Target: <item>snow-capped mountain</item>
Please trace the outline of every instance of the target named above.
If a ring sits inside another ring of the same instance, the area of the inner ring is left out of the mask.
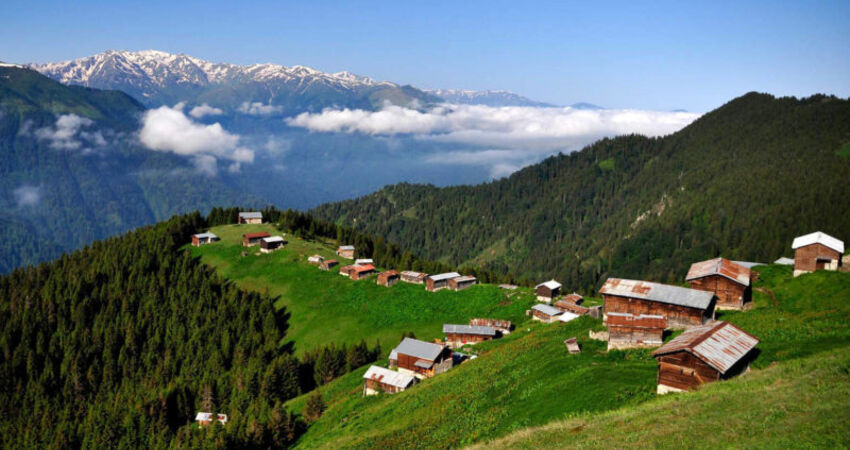
[[[449,103],[460,104],[467,104],[493,106],[523,106],[544,107],[553,105],[548,103],[535,101],[512,92],[503,90],[484,90],[480,91],[472,90],[444,89],[433,89],[424,91],[441,98]]]
[[[123,90],[149,106],[155,106],[183,101],[192,103],[204,102],[214,106],[234,109],[243,102],[257,102],[279,107],[281,112],[293,112],[319,109],[330,106],[376,108],[386,101],[403,105],[413,102],[430,102],[436,99],[414,88],[385,81],[379,81],[347,72],[327,73],[303,66],[286,66],[275,64],[261,64],[241,65],[211,62],[183,54],[175,54],[153,50],[131,52],[110,50],[96,55],[63,62],[28,65],[32,68],[60,82],[98,88]]]

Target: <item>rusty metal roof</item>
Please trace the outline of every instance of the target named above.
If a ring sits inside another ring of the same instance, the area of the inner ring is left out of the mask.
[[[265,232],[257,232],[255,233],[251,233],[245,234],[244,233],[243,238],[253,239],[258,238],[263,238],[268,237],[271,235],[269,233]]]
[[[576,304],[572,302],[564,300],[560,300],[556,302],[552,305],[556,308],[566,312],[570,312],[576,314],[583,315],[589,313],[589,308],[584,307]]]
[[[472,276],[460,276],[452,279],[457,283],[461,283],[465,282],[476,281],[477,279],[476,277]]]
[[[702,309],[708,309],[715,295],[710,292],[644,281],[613,278],[609,278],[600,290],[601,294],[635,298],[681,306]]]
[[[643,315],[645,314],[636,315],[629,313],[610,312],[606,314],[606,326],[624,326],[642,328],[663,329],[667,328],[667,320],[665,316],[659,315]]]
[[[410,375],[398,372],[385,368],[373,365],[372,365],[363,376],[364,379],[368,379],[399,388],[408,388],[414,381],[414,377]]]
[[[652,353],[653,357],[682,351],[686,351],[692,354],[720,372],[725,373],[750,352],[759,342],[757,338],[727,322],[721,321],[716,321],[708,324],[692,328],[688,330]]]
[[[373,271],[375,270],[374,266],[370,264],[366,264],[364,265],[354,265],[350,267],[353,267],[349,270],[352,270],[358,273]]]
[[[465,334],[489,336],[495,336],[496,332],[495,328],[487,326],[459,325],[455,324],[443,324],[443,333],[448,334]]]
[[[738,283],[746,286],[750,284],[751,274],[749,269],[741,265],[724,258],[716,258],[709,260],[703,261],[692,264],[686,277],[687,282],[688,281],[713,275],[719,275]]]
[[[406,271],[402,271],[400,275],[413,278],[425,279],[424,278],[428,276],[427,274],[420,272],[412,271],[408,270]]]
[[[842,254],[844,253],[844,242],[825,233],[819,231],[817,232],[797,237],[793,240],[792,249],[796,250],[798,248],[818,243],[834,250]]]

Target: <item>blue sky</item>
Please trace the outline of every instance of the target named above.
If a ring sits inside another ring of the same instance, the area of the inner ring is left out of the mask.
[[[849,97],[850,88],[850,1],[796,2],[632,2],[474,2],[337,2],[148,1],[125,5],[112,1],[33,1],[3,0],[0,4],[0,60],[15,62],[48,62],[87,56],[108,49],[153,49],[184,53],[210,60],[238,63],[271,62],[287,65],[302,64],[326,71],[346,71],[426,88],[506,89],[540,100],[563,104],[585,101],[610,107],[706,111],[753,89],[778,95],[804,96],[819,92]]]

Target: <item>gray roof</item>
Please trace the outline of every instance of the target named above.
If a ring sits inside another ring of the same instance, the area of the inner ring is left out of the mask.
[[[550,289],[554,290],[562,287],[561,283],[558,282],[554,280],[552,280],[536,285],[535,288],[539,288],[540,286],[544,286]]]
[[[482,335],[487,336],[495,336],[496,332],[495,328],[484,326],[458,325],[456,324],[443,324],[443,333]]]
[[[600,290],[600,294],[622,296],[693,308],[706,309],[711,305],[714,293],[710,292],[644,281],[613,278],[609,278]]]
[[[444,349],[443,345],[426,342],[411,338],[405,338],[393,351],[394,353],[407,355],[432,361],[436,359]]]
[[[455,272],[447,272],[449,273],[445,273],[434,275],[428,277],[434,281],[441,281],[460,277],[461,275],[459,273]]]
[[[342,245],[338,247],[338,250],[355,250],[355,247],[352,245]]]
[[[794,259],[792,258],[785,257],[781,257],[774,261],[774,264],[785,265],[794,265],[795,263]]]
[[[419,367],[424,369],[428,369],[432,367],[433,366],[433,362],[428,361],[424,360],[419,360],[414,363],[414,366]]]
[[[210,232],[206,232],[204,233],[200,233],[193,235],[196,237],[200,239],[206,238],[213,239],[217,239],[218,237],[214,234]]]
[[[768,265],[765,263],[757,262],[741,261],[737,261],[733,260],[732,262],[733,262],[747,268],[752,268],[757,266],[761,266]]]
[[[834,250],[842,254],[844,253],[844,242],[823,232],[817,231],[819,232],[812,233],[802,236],[797,237],[793,240],[792,249],[798,249],[798,248],[818,243]]]
[[[273,237],[268,237],[261,239],[264,241],[268,243],[280,242],[284,242],[284,239],[280,236],[271,236]]]
[[[246,219],[262,219],[263,217],[261,212],[241,212],[240,211],[239,216]]]
[[[369,379],[377,381],[381,383],[404,389],[414,383],[414,377],[410,375],[394,371],[378,366],[372,365],[363,376],[364,379]]]
[[[563,313],[562,311],[551,306],[543,304],[537,304],[532,307],[533,309],[550,316],[554,316],[559,315]]]
[[[461,276],[459,277],[455,277],[454,280],[459,283],[463,282],[476,281],[477,279],[476,277],[472,276]]]

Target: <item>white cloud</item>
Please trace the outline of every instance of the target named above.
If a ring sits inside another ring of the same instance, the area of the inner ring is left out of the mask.
[[[183,113],[181,103],[172,108],[164,106],[146,112],[142,119],[142,127],[139,133],[140,141],[150,149],[160,151],[169,151],[182,155],[195,156],[194,163],[200,172],[207,174],[216,174],[215,166],[218,158],[223,158],[238,162],[253,162],[254,152],[250,149],[239,146],[240,136],[228,132],[218,123],[208,125],[196,123]]]
[[[36,206],[41,200],[42,195],[40,186],[22,185],[21,186],[13,190],[13,195],[18,207],[29,207]]]
[[[270,115],[274,113],[282,111],[282,107],[278,106],[274,106],[270,104],[266,105],[261,102],[249,102],[245,101],[237,109],[237,111],[244,114],[261,116],[266,115]]]
[[[472,150],[441,152],[433,154],[425,158],[426,162],[434,164],[447,164],[477,166],[489,168],[491,178],[499,178],[509,175],[524,166],[534,163],[549,153],[548,151],[537,152],[524,150],[510,149],[489,149],[485,150]]]
[[[75,150],[81,148],[83,144],[79,137],[89,138],[93,135],[87,133],[83,136],[80,135],[81,128],[90,126],[95,123],[90,119],[73,114],[65,114],[59,116],[53,126],[41,128],[35,131],[36,139],[48,141],[51,148],[62,150]]]
[[[223,110],[219,108],[213,107],[205,103],[203,104],[192,108],[189,114],[193,117],[200,119],[201,118],[207,116],[219,115],[223,114]]]

